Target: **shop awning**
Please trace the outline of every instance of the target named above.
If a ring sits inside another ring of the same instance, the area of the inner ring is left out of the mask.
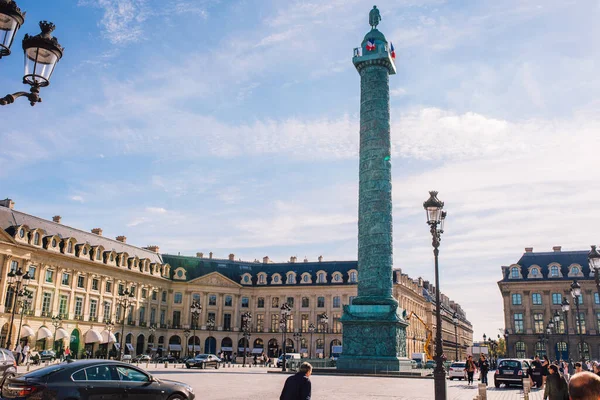
[[[316,349],[316,353],[318,354],[322,354],[323,353],[323,349]]]
[[[169,350],[172,351],[180,351],[182,350],[182,346],[179,344],[169,344]]]
[[[38,331],[37,336],[37,340],[46,339],[44,338],[52,337],[52,334],[50,330],[46,327],[41,327]]]
[[[130,351],[134,351],[134,347],[131,343],[127,343],[125,344],[127,349]]]
[[[252,350],[252,354],[260,354],[264,352],[264,349],[262,348],[255,348],[253,349]]]
[[[233,348],[231,347],[221,347],[221,351],[225,351],[229,352],[233,351]]]
[[[113,333],[106,330],[105,330],[101,332],[102,339],[102,343],[114,343],[116,342],[116,338],[114,334]]]
[[[308,353],[308,349],[306,348],[302,348],[300,352],[303,353]]]
[[[92,329],[91,329],[86,332],[86,333],[84,337],[85,343],[97,343],[102,342],[102,335],[98,332]]]
[[[25,337],[34,336],[35,334],[32,328],[26,325],[21,328],[21,338]]]
[[[248,351],[252,350],[249,348],[239,347],[238,350],[238,352],[242,353],[242,354],[247,351]]]
[[[194,345],[188,345],[188,349],[191,351],[199,351],[201,350],[201,346],[196,344],[194,349]],[[231,348],[229,348],[230,350],[228,351],[231,351]],[[224,349],[226,348],[222,348],[222,350]],[[226,351],[225,349],[224,351]]]
[[[68,331],[63,328],[59,328],[57,331],[56,336],[57,339],[63,339],[70,338],[70,333],[69,335]]]
[[[113,343],[114,346],[117,351],[120,351],[120,343],[115,343],[117,342]]]

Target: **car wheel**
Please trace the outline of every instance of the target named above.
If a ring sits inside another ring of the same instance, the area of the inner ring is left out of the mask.
[[[454,378],[453,377],[449,377],[450,380],[454,380]]]
[[[190,369],[192,367],[188,364],[186,364],[187,369]]]
[[[174,394],[167,399],[170,400],[187,400],[187,397],[184,396],[180,394]]]

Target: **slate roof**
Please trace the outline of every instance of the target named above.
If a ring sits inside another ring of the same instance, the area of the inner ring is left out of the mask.
[[[88,243],[93,246],[102,245],[106,251],[113,250],[118,253],[125,252],[131,257],[137,256],[141,259],[148,258],[151,262],[163,264],[160,254],[115,240],[88,232],[83,231],[34,216],[6,207],[0,206],[0,228],[8,232],[12,235],[15,226],[25,225],[30,229],[41,229],[45,231],[47,235],[56,235],[62,238],[67,238],[71,237],[76,239],[78,243]]]
[[[288,263],[256,263],[240,261],[235,261],[163,254],[162,259],[171,266],[171,274],[182,266],[186,271],[186,277],[188,281],[208,274],[213,272],[217,272],[240,284],[243,274],[248,273],[252,275],[252,285],[257,285],[258,273],[264,271],[267,275],[267,281],[270,285],[272,274],[279,273],[285,281],[286,273],[293,270],[297,274],[296,279],[297,285],[303,286],[310,285],[331,285],[331,277],[333,273],[337,271],[342,273],[343,277],[343,282],[338,285],[348,284],[348,270],[357,269],[357,261],[304,262]],[[316,283],[317,278],[316,273],[322,270],[327,272],[327,283],[322,284]],[[300,283],[301,274],[306,272],[310,273],[312,278],[312,284]],[[286,284],[282,286],[291,286]]]
[[[568,273],[568,267],[573,264],[578,264],[583,272],[584,278],[576,278],[579,279],[594,279],[594,273],[590,274],[590,269],[588,261],[588,256],[589,250],[584,251],[568,251],[536,252],[524,253],[517,263],[521,270],[522,279],[509,278],[510,274],[510,268],[503,268],[503,277],[502,281],[522,281],[527,280],[530,266],[535,265],[539,266],[541,270],[542,278],[529,279],[537,281],[549,279],[554,280],[572,280],[573,278],[567,277]],[[561,266],[562,277],[557,277],[549,278],[550,269],[549,265],[553,263],[557,263]]]

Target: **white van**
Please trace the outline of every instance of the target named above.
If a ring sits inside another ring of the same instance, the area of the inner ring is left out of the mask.
[[[287,361],[292,360],[301,360],[301,354],[299,353],[286,353],[286,359]],[[283,361],[283,354],[278,357],[276,364],[277,367],[281,367],[283,365],[281,365]]]

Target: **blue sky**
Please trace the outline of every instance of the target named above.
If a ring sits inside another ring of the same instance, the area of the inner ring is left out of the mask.
[[[230,253],[249,261],[267,255],[277,261],[323,255],[326,260],[356,258],[359,80],[350,58],[368,30],[368,13],[373,3],[353,0],[320,1],[56,0],[49,2],[22,0],[18,3],[28,16],[10,56],[1,60],[0,86],[6,93],[21,90],[22,62],[19,45],[24,33],[38,33],[37,21],[47,19],[57,24],[56,35],[66,49],[49,86],[41,92],[44,102],[32,108],[23,100],[0,110],[3,126],[0,132],[0,197],[13,197],[19,210],[48,218],[62,214],[64,223],[83,229],[101,227],[108,236],[126,235],[136,245],[158,244],[163,252],[193,255],[199,251],[225,258]],[[596,178],[600,121],[597,96],[600,86],[597,70],[600,3],[596,1],[487,1],[387,0],[376,3],[383,14],[380,29],[396,47],[398,74],[390,78],[393,146],[395,265],[412,276],[433,280],[433,260],[422,204],[429,190],[438,189],[449,213],[441,251],[441,290],[464,307],[475,328],[475,338],[494,334],[503,324],[501,296],[496,286],[501,266],[516,262],[527,245],[541,252],[561,244],[565,250],[581,250],[596,242],[598,218],[592,207],[600,186]]]

